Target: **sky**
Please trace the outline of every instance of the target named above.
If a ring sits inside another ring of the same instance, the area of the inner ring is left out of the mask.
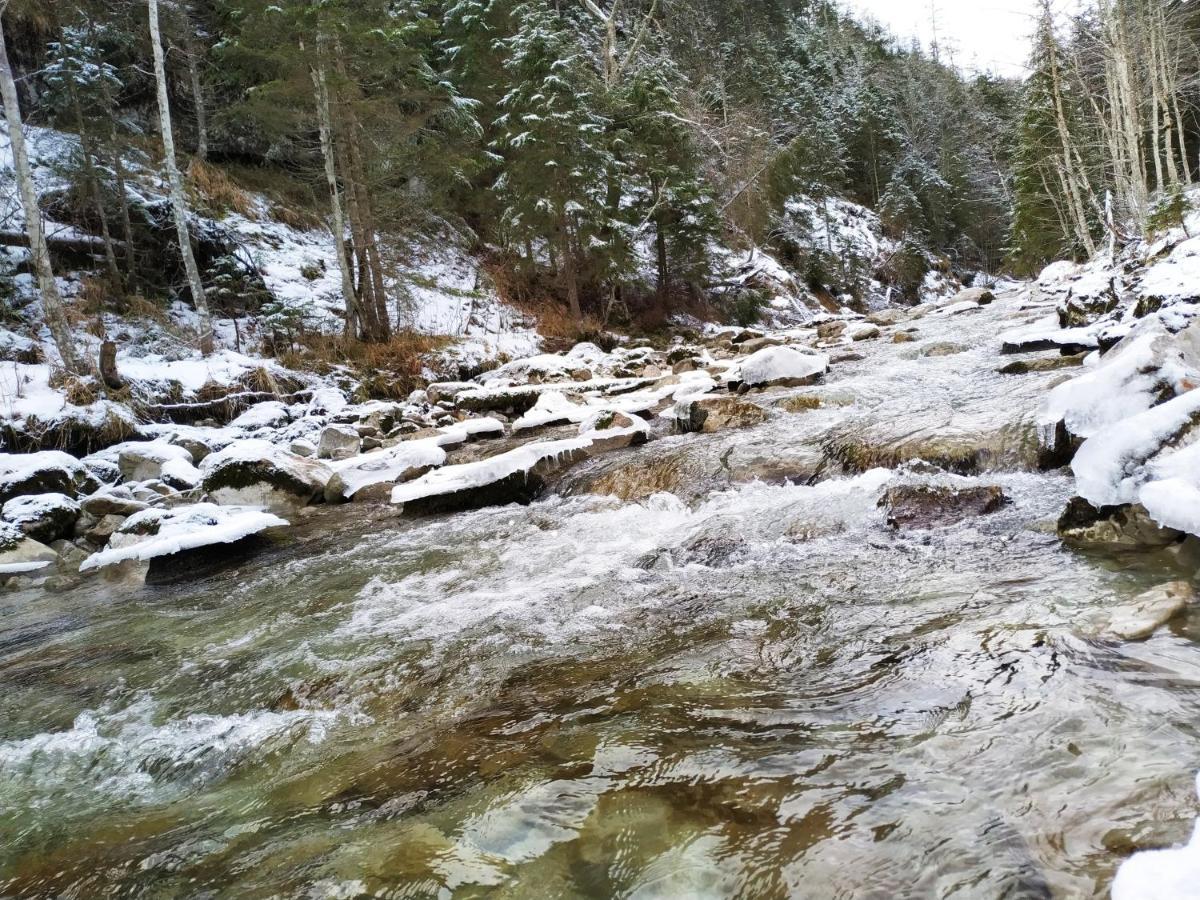
[[[915,35],[926,48],[930,48],[935,17],[943,58],[951,55],[958,66],[969,71],[990,71],[1003,75],[1017,77],[1024,75],[1037,0],[843,0],[843,4],[850,10],[872,18],[906,41]],[[1065,0],[1055,0],[1055,9],[1066,6]]]

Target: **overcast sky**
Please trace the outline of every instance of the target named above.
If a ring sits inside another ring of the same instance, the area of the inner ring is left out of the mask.
[[[985,70],[1011,76],[1024,75],[1037,0],[932,0],[935,4],[938,38],[944,54],[951,54],[960,67],[974,71]],[[901,38],[908,39],[915,35],[926,48],[930,46],[934,20],[930,0],[841,0],[847,8],[875,19]],[[1055,10],[1065,7],[1072,0],[1055,0]]]

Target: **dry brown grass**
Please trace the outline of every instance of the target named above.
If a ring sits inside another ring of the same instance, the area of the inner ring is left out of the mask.
[[[248,194],[222,169],[198,159],[192,159],[187,172],[188,187],[194,201],[212,215],[219,216],[233,212],[249,218],[254,213],[253,205]]]
[[[300,338],[295,347],[279,356],[280,362],[290,369],[328,374],[336,367],[344,367],[353,372],[363,385],[362,399],[403,399],[422,383],[421,374],[428,356],[447,345],[450,339],[411,332],[398,332],[387,343],[371,344],[347,339],[340,335],[306,335]]]

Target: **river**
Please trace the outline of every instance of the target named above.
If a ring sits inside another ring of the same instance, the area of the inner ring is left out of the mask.
[[[298,538],[215,578],[168,588],[92,582],[69,592],[0,594],[0,895],[16,897],[582,897],[1021,898],[1105,896],[1117,865],[1134,850],[1186,839],[1194,814],[1194,773],[1200,766],[1200,617],[1182,618],[1144,644],[1105,640],[1095,627],[1108,607],[1182,573],[1169,558],[1089,556],[1062,548],[1053,526],[1073,488],[1068,472],[1039,473],[1034,421],[1041,398],[1065,373],[999,376],[999,332],[1047,314],[1047,303],[1012,292],[982,310],[920,318],[916,342],[865,341],[819,388],[777,392],[821,397],[820,410],[781,412],[755,430],[675,437],[586,463],[537,504],[413,520],[375,506],[317,510]],[[960,486],[1001,485],[1010,502],[997,513],[930,530],[892,529],[877,502],[886,485],[926,478]],[[932,475],[903,459],[930,454],[963,475]]]

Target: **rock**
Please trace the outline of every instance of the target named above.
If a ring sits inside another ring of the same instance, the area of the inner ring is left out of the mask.
[[[58,451],[42,451],[28,454],[0,454],[0,505],[17,496],[49,494],[55,493],[74,498],[82,491],[86,493],[97,488],[99,484],[82,463],[68,454]]]
[[[887,490],[878,505],[887,510],[888,524],[897,528],[929,528],[945,526],[967,519],[992,513],[1003,507],[1008,500],[999,486],[986,486],[966,488],[926,485],[901,485]]]
[[[250,430],[277,427],[288,423],[290,416],[287,405],[279,401],[266,401],[252,406],[232,421],[230,426]]]
[[[821,398],[813,395],[800,394],[784,398],[776,404],[778,408],[790,413],[797,413],[809,411],[821,408],[824,404]]]
[[[1180,581],[1160,585],[1138,596],[1129,604],[1120,606],[1112,610],[1107,631],[1111,636],[1128,641],[1137,641],[1147,639],[1158,629],[1186,610],[1195,599],[1196,593],[1194,588],[1189,582]]]
[[[295,455],[306,458],[311,458],[317,456],[317,445],[309,440],[301,438],[291,442],[289,446],[289,451]]]
[[[950,306],[966,303],[973,303],[980,306],[988,305],[994,302],[996,298],[993,292],[986,288],[970,288],[959,292],[950,301]]]
[[[829,369],[829,358],[823,355],[805,353],[790,347],[771,347],[757,352],[738,364],[729,375],[731,388],[736,385],[742,390],[781,386],[792,387],[811,385],[822,379]]]
[[[906,311],[896,308],[890,308],[867,315],[867,321],[875,325],[883,327],[893,326],[898,324],[906,319],[908,314]]]
[[[437,469],[412,482],[397,486],[392,493],[392,503],[402,505],[404,515],[459,511],[513,503],[530,503],[544,490],[547,480],[589,457],[594,443],[588,436],[570,440],[532,443],[478,462]]]
[[[194,464],[193,456],[186,448],[160,441],[125,445],[119,452],[118,466],[124,481],[139,482],[170,478],[191,487],[198,483],[200,475]]]
[[[148,508],[148,504],[134,498],[126,487],[107,489],[103,492],[92,495],[83,499],[80,503],[82,512],[98,520],[107,515],[129,516]]]
[[[202,488],[218,505],[227,506],[263,507],[273,511],[290,511],[322,498],[333,471],[321,463],[297,456],[265,441],[245,439],[211,455],[204,462]]]
[[[750,355],[768,347],[779,346],[784,344],[784,340],[774,337],[760,337],[747,340],[738,345],[738,352],[742,355]]]
[[[417,389],[411,392],[406,401],[409,406],[416,406],[428,404],[430,400],[429,394],[424,390]]]
[[[379,449],[384,446],[383,441],[378,437],[369,436],[362,439],[362,450],[364,453]]]
[[[673,374],[683,374],[694,371],[697,371],[699,367],[696,360],[691,358],[687,358],[679,361],[674,364],[672,368]]]
[[[100,518],[83,536],[96,546],[104,546],[109,540],[113,534],[117,532],[127,519],[127,517],[115,514],[109,514]]]
[[[859,323],[847,329],[846,334],[852,341],[859,342],[878,338],[881,334],[881,329],[876,325],[869,323]]]
[[[847,328],[847,322],[840,320],[835,320],[822,323],[817,326],[817,330],[818,338],[823,341],[834,341],[841,337]]]
[[[898,332],[893,335],[893,343],[898,344],[910,343],[914,342],[918,339],[915,334],[908,332]]]
[[[45,494],[13,498],[6,502],[0,515],[4,521],[16,526],[26,536],[47,545],[72,532],[80,513],[80,506],[76,501],[62,494]]]
[[[675,408],[676,427],[682,433],[704,433],[709,434],[725,430],[752,427],[763,423],[769,418],[763,409],[753,404],[730,397],[701,397],[682,401]]]
[[[440,382],[428,386],[426,390],[426,402],[435,404],[443,400],[455,400],[461,392],[478,389],[478,385],[467,382]]]
[[[26,536],[14,526],[3,523],[0,527],[0,576],[14,576],[41,573],[57,562],[59,558],[52,548]]]
[[[997,373],[1008,375],[1019,375],[1042,372],[1054,371],[1082,366],[1087,354],[1072,355],[1014,361],[1000,368]]]
[[[960,354],[969,350],[963,345],[952,342],[935,342],[924,345],[920,350],[921,357],[942,357]]]
[[[340,425],[334,425],[326,428],[322,431],[317,451],[318,458],[325,459],[344,460],[357,455],[361,449],[361,438],[356,428]]]
[[[1096,508],[1085,499],[1077,497],[1069,501],[1058,523],[1058,534],[1067,545],[1083,549],[1098,549],[1114,551],[1164,548],[1174,544],[1183,538],[1184,533],[1159,526],[1140,505]]]
[[[69,540],[59,539],[48,545],[59,556],[59,564],[62,569],[72,572],[77,572],[88,556],[88,552]]]

